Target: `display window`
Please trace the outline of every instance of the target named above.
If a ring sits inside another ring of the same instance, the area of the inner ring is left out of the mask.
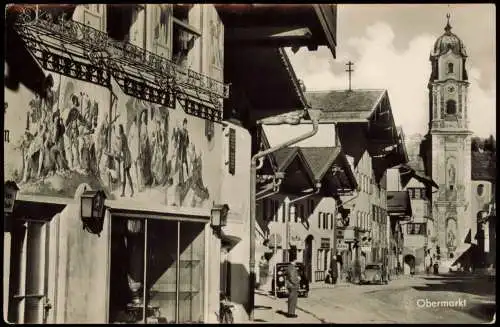
[[[204,223],[169,220],[117,217],[113,217],[112,222],[111,249],[109,319],[111,323],[204,323],[204,262],[205,244]]]

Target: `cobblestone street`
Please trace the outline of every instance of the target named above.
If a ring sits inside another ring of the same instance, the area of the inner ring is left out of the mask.
[[[391,281],[388,285],[361,285],[342,284],[332,288],[328,286],[312,288],[308,298],[300,298],[298,304],[298,318],[290,319],[279,313],[280,310],[286,311],[286,299],[274,299],[270,296],[256,295],[256,303],[257,307],[255,313],[256,322],[291,323],[409,323],[482,323],[491,321],[495,310],[495,281],[487,280],[483,276],[446,274],[442,276],[424,276],[406,277]]]

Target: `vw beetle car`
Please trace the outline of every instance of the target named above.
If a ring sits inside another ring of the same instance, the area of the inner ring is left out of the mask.
[[[362,274],[362,278],[360,282],[360,283],[365,284],[388,284],[389,278],[388,274],[382,263],[373,263],[375,264],[370,264],[366,265],[364,273]]]
[[[284,297],[288,296],[288,290],[286,287],[286,279],[287,269],[288,263],[276,263],[276,275],[272,282],[272,292],[274,295],[275,289],[275,280],[276,282],[276,295],[279,297]],[[296,263],[296,267],[298,271],[299,275],[299,286],[298,295],[301,297],[307,297],[309,290],[309,282],[305,274],[305,269],[303,263]]]

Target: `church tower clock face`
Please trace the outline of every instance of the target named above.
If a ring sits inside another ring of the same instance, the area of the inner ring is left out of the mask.
[[[465,65],[467,58],[465,47],[461,39],[451,31],[452,29],[447,15],[448,20],[443,33],[435,42],[430,54],[431,68],[431,76],[429,82],[429,109],[430,116],[428,137],[430,138],[428,153],[430,158],[429,167],[431,179],[439,185],[439,191],[432,196],[432,217],[436,234],[430,237],[435,240],[430,247],[434,248],[439,247],[443,253],[441,258],[448,258],[461,255],[457,252],[461,247],[469,230],[475,234],[474,224],[471,219],[470,201],[472,197],[471,183],[470,140],[471,134],[468,129],[467,112],[467,95],[469,84]]]

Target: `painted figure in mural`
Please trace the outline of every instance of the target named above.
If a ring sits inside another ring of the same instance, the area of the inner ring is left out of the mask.
[[[185,180],[189,174],[189,168],[188,164],[187,155],[189,143],[189,135],[187,127],[187,119],[184,117],[182,129],[178,128],[174,130],[172,137],[174,138],[177,149],[177,156],[175,165],[175,170],[179,172],[179,184],[184,184]]]
[[[169,174],[167,162],[168,144],[168,124],[169,114],[167,109],[163,111],[158,111],[158,115],[156,116],[155,123],[156,129],[155,127],[153,138],[153,148],[152,171],[154,179],[154,185],[165,185]]]
[[[151,152],[149,139],[148,128],[148,121],[147,110],[141,111],[141,116],[139,130],[140,149],[139,156],[139,166],[141,181],[141,187],[150,186],[152,177],[151,174]]]
[[[133,168],[133,173],[136,181],[136,185],[140,185],[138,170],[139,154],[140,149],[139,142],[140,142],[139,137],[139,132],[137,122],[137,115],[134,115],[131,125],[128,132],[128,142],[131,155],[131,164]]]
[[[195,195],[193,198],[192,206],[195,207],[199,206],[206,200],[210,197],[209,193],[208,188],[204,185],[202,175],[202,157],[201,153],[197,155],[193,145],[194,156],[192,159],[192,174],[190,178],[190,183]]]
[[[123,177],[122,190],[121,197],[125,196],[125,192],[127,177],[130,185],[131,193],[131,198],[134,194],[134,190],[132,180],[130,173],[131,163],[131,153],[128,144],[127,138],[124,131],[123,125],[120,124],[119,127],[120,151],[120,155],[119,157],[123,165]]]
[[[220,68],[222,67],[222,52],[220,46],[221,24],[217,20],[217,18],[213,17],[215,18],[210,21],[210,26],[211,42],[213,51],[212,60],[212,65],[213,65]]]
[[[37,176],[39,179],[42,175],[42,170],[44,158],[44,147],[46,130],[46,126],[43,124],[38,124],[38,131],[31,137],[27,137],[26,140],[32,139],[25,154],[25,169],[23,173],[22,183],[27,182],[30,176],[30,171],[32,167],[31,162],[32,160],[36,159],[35,156],[38,155],[38,160],[35,160],[38,162],[37,169]]]
[[[67,159],[70,169],[74,169],[79,166],[78,155],[77,157],[78,149],[78,136],[79,132],[78,125],[78,121],[84,117],[80,118],[81,114],[80,115],[79,108],[80,104],[77,96],[72,94],[71,98],[71,102],[72,106],[69,110],[65,123],[67,139],[66,150]]]
[[[50,155],[50,159],[51,167],[49,167],[49,170],[54,173],[57,172],[65,172],[68,168],[65,155],[64,138],[65,127],[62,119],[59,115],[59,111],[56,111],[53,116],[52,132],[48,141],[48,146]]]

